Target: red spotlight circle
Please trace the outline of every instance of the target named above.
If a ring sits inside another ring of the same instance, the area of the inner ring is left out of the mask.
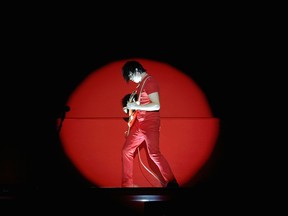
[[[75,166],[85,178],[99,187],[121,187],[121,149],[125,139],[124,133],[127,128],[127,123],[122,119],[126,116],[122,109],[121,100],[123,96],[133,91],[137,84],[132,83],[125,83],[121,71],[122,66],[128,59],[108,64],[94,71],[82,81],[68,99],[67,104],[70,108],[63,123],[59,136],[65,152]],[[219,132],[219,118],[214,118],[205,95],[196,83],[188,76],[174,67],[166,63],[145,59],[135,59],[143,64],[147,71],[157,79],[160,86],[161,108],[161,120],[160,149],[168,161],[180,185],[183,185],[190,181],[193,177],[205,163],[210,156],[215,145]],[[156,168],[149,159],[143,147],[135,156],[134,165],[134,183],[140,187],[161,187],[161,183],[145,169],[142,163],[154,173],[159,174]]]

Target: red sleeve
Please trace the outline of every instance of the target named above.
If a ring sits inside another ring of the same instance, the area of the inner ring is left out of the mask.
[[[146,82],[145,86],[145,90],[148,95],[152,93],[157,92],[159,93],[159,87],[157,81],[152,77],[150,77]]]

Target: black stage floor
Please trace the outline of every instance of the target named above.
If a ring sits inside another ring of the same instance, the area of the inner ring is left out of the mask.
[[[66,188],[48,187],[46,188],[18,188],[2,189],[0,199],[2,205],[1,209],[11,214],[16,213],[27,213],[35,215],[57,214],[98,215],[118,215],[122,214],[129,215],[184,215],[196,213],[224,213],[228,213],[234,208],[238,212],[245,208],[247,199],[239,201],[242,197],[237,194],[233,194],[233,190],[224,190],[224,188],[194,187],[196,188],[71,188]]]

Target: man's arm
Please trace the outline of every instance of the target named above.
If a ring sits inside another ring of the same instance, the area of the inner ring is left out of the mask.
[[[148,104],[142,105],[138,105],[137,102],[129,103],[127,103],[127,108],[130,109],[136,110],[151,111],[155,111],[160,110],[160,101],[158,92],[154,92],[154,93],[149,94],[149,97],[151,102]]]

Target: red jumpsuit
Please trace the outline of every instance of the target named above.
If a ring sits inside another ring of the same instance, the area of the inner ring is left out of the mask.
[[[134,154],[137,148],[144,140],[146,143],[146,145],[149,156],[153,162],[157,165],[166,183],[174,179],[174,175],[167,161],[161,153],[159,147],[160,119],[160,115],[159,111],[146,111],[138,110],[137,113],[136,119],[130,130],[129,134],[126,138],[126,140],[122,149],[122,187],[134,187],[133,178],[133,164]],[[150,103],[149,94],[156,92],[160,95],[159,90],[158,84],[153,77],[149,76],[145,83],[141,93],[140,100],[140,104],[146,104]],[[140,90],[146,77],[145,77],[138,86],[138,90]],[[140,93],[138,91],[138,96]]]

